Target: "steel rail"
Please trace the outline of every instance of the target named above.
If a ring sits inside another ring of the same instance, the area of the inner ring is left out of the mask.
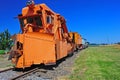
[[[4,72],[15,69],[13,68],[7,68],[9,69],[1,70],[0,73]]]
[[[33,69],[20,75],[10,79],[11,80],[16,80],[20,78],[25,76],[26,75],[31,74],[29,73],[33,73],[36,72],[40,69],[37,68]]]

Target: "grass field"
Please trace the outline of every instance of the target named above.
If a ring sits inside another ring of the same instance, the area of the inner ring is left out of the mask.
[[[71,80],[120,80],[120,46],[101,46],[97,47],[90,47],[85,50],[81,51],[80,54],[80,55],[75,62],[75,65],[74,66],[72,75],[68,78]]]

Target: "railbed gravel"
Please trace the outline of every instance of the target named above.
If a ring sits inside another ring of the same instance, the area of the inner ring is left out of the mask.
[[[8,71],[0,73],[0,80],[9,80],[15,76],[17,76],[19,75],[15,73],[17,72],[11,70],[9,71]]]

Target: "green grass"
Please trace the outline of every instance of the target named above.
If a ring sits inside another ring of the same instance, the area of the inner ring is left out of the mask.
[[[80,52],[80,56],[76,59],[74,67],[74,70],[72,74],[69,78],[71,80],[120,80],[120,48],[116,48],[112,46],[101,46],[97,47],[90,47],[85,50],[84,50]]]
[[[5,50],[0,50],[0,54],[4,54],[5,52]]]

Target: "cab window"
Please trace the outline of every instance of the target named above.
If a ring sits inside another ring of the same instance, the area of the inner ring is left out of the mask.
[[[51,16],[49,14],[46,18],[47,25],[48,24],[53,24],[54,20],[55,19]]]
[[[53,23],[52,22],[51,16],[47,16],[47,23],[49,24]]]
[[[34,22],[33,19],[34,18],[28,17],[27,19],[27,23],[31,23],[32,24]]]
[[[24,27],[26,24],[24,22],[25,19],[27,23],[34,24],[37,26],[42,26],[42,21],[40,16],[35,16],[33,17],[29,17],[21,18],[19,19],[21,27]]]
[[[42,26],[42,21],[40,17],[39,16],[34,18],[37,26]]]

